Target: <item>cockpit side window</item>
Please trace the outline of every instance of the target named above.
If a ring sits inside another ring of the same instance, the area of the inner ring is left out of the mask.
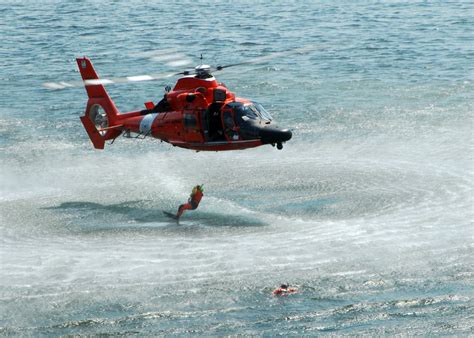
[[[254,102],[250,104],[245,104],[238,102],[234,102],[227,105],[226,107],[233,110],[235,115],[235,120],[239,125],[241,121],[256,120],[272,121],[271,115],[265,110],[261,104]]]

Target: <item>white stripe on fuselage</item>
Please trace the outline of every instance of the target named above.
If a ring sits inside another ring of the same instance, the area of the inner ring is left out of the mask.
[[[139,131],[140,133],[145,135],[149,134],[154,120],[158,115],[158,113],[151,113],[153,114],[148,114],[144,116],[140,123]]]

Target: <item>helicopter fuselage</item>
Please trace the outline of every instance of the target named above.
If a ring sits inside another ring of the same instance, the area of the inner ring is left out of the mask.
[[[292,133],[287,129],[280,129],[273,120],[270,114],[259,104],[243,98],[239,98],[222,83],[218,83],[214,77],[208,73],[181,77],[173,89],[165,94],[164,98],[157,104],[150,102],[144,103],[147,109],[120,114],[102,85],[86,87],[89,97],[86,113],[81,119],[96,148],[103,148],[103,141],[117,138],[121,134],[127,137],[152,137],[169,143],[175,146],[200,151],[214,151],[233,150],[251,148],[266,144],[276,145],[280,150],[283,143],[291,139]],[[84,80],[87,76],[81,69],[81,62],[85,60],[92,66],[88,58],[77,60]]]

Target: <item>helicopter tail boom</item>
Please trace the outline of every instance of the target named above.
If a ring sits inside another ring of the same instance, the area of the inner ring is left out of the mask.
[[[119,112],[115,105],[102,84],[96,84],[93,82],[100,79],[92,65],[90,59],[84,57],[76,59],[89,98],[84,116],[80,117],[82,123],[88,135],[96,149],[104,149],[106,140],[114,139],[122,133]]]

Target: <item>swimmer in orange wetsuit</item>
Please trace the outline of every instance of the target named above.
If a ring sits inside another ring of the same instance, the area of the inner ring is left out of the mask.
[[[279,288],[275,289],[272,293],[273,295],[282,296],[294,293],[297,293],[298,290],[295,288],[290,288],[288,284],[282,284]]]
[[[198,207],[201,200],[203,196],[203,185],[198,185],[194,187],[190,196],[187,203],[185,204],[180,205],[178,211],[176,215],[176,217],[179,221],[179,219],[186,209],[187,210],[194,210]]]

